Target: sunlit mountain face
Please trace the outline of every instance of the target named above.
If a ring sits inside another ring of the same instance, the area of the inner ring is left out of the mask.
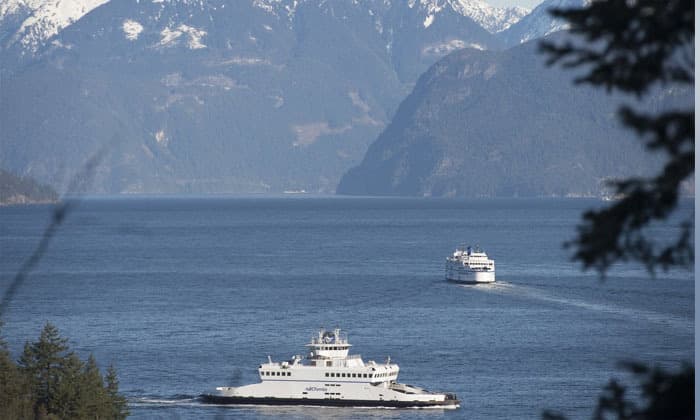
[[[513,23],[523,11],[493,8],[479,1],[263,1],[239,2],[191,1],[96,1],[12,2],[2,3],[1,16],[3,124],[1,166],[61,188],[82,163],[105,143],[111,151],[102,163],[91,188],[97,192],[271,192],[295,189],[332,193],[343,172],[360,161],[368,145],[388,123],[401,99],[409,92],[419,75],[440,58],[459,48],[498,49],[503,45],[493,32]]]

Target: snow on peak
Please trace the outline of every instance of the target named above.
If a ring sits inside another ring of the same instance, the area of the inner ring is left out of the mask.
[[[143,30],[143,26],[139,23],[135,21],[130,19],[125,19],[122,25],[122,29],[124,33],[126,38],[131,41],[137,40],[139,35]]]
[[[432,43],[424,47],[421,51],[421,56],[444,56],[455,50],[467,48],[471,48],[484,51],[486,49],[483,45],[476,43],[467,43],[460,39],[452,39],[448,41]]]
[[[35,53],[48,40],[66,27],[78,20],[97,7],[108,2],[109,0],[8,0],[0,2],[0,24],[10,15],[20,15],[23,19],[21,26],[10,39],[10,44],[18,44],[30,52]]]
[[[515,45],[545,36],[551,33],[569,28],[565,21],[554,17],[549,14],[549,10],[555,8],[581,8],[590,4],[590,0],[546,0],[539,5],[527,16],[511,28],[506,34],[506,43],[509,45]]]
[[[500,8],[492,6],[482,0],[407,0],[406,5],[411,9],[416,8],[427,13],[423,24],[427,29],[433,22],[436,15],[444,9],[449,7],[456,12],[464,16],[471,18],[488,31],[492,33],[503,31],[518,21],[530,12],[526,9],[521,7]]]
[[[206,45],[202,42],[202,38],[207,35],[206,31],[183,24],[181,24],[173,29],[169,27],[164,28],[160,33],[161,39],[157,45],[161,47],[171,47],[177,45],[180,39],[183,35],[187,35],[187,47],[190,49],[199,49],[206,48]]]
[[[501,32],[516,23],[530,12],[529,10],[521,7],[499,8],[490,5],[481,0],[451,0],[450,2],[453,9],[463,15],[471,18],[491,33]]]
[[[261,9],[269,13],[278,17],[285,15],[290,20],[294,18],[297,9],[300,3],[305,0],[253,0],[253,6]]]

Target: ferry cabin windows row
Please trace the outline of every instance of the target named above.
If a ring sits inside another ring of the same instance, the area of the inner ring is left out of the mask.
[[[380,378],[387,377],[391,376],[395,374],[394,372],[380,373],[375,374],[359,373],[342,373],[326,372],[324,377],[350,378]],[[291,376],[291,371],[261,371],[261,376]]]
[[[346,346],[323,346],[318,349],[322,350],[346,350],[349,348]]]
[[[329,377],[354,378],[377,378],[393,376],[394,372],[384,373],[371,374],[363,373],[365,374],[357,373],[342,373],[326,372],[324,376]]]
[[[284,372],[277,371],[277,372],[262,371],[261,374],[263,376],[291,376],[291,372],[288,371]]]

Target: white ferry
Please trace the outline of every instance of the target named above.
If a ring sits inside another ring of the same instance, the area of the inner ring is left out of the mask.
[[[258,371],[261,382],[254,384],[237,387],[217,387],[214,393],[201,395],[201,400],[206,403],[225,404],[295,405],[381,407],[420,407],[459,408],[459,402],[454,394],[431,392],[416,386],[396,383],[399,372],[399,366],[388,359],[385,363],[363,362],[361,355],[348,355],[351,345],[339,329],[328,331],[321,329],[317,336],[313,337],[307,346],[311,349],[306,359],[297,354],[288,361],[273,362],[268,355],[268,362],[260,365]]]
[[[488,258],[487,254],[481,250],[478,246],[474,247],[469,246],[465,248],[461,247],[456,249],[451,256],[446,258],[445,275],[446,280],[451,281],[470,284],[487,283],[495,282],[495,265],[494,260]]]

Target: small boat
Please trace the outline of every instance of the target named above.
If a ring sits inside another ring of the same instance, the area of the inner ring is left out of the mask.
[[[447,257],[445,268],[445,276],[446,280],[460,283],[469,284],[491,283],[495,282],[495,265],[494,260],[488,258],[487,254],[477,246],[473,247],[469,246],[466,247],[462,246],[457,248],[451,256]]]
[[[212,392],[200,396],[201,402],[214,404],[297,405],[328,406],[441,408],[459,408],[459,402],[454,394],[428,391],[416,386],[398,383],[399,366],[388,359],[385,363],[377,363],[373,361],[364,362],[360,355],[348,355],[351,345],[339,330],[328,331],[321,329],[306,346],[310,349],[307,357],[296,355],[287,361],[273,362],[268,355],[268,362],[258,366],[259,383],[236,387],[218,387]]]

